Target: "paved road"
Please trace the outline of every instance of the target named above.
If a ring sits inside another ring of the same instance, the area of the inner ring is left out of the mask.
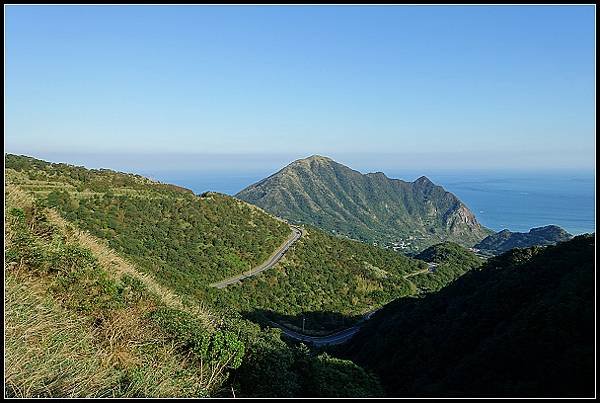
[[[403,276],[404,279],[407,279],[414,276],[425,273],[429,272],[431,270],[428,268],[426,269],[420,270]]]
[[[435,272],[435,268],[436,268],[438,264],[437,263],[429,262],[431,263],[427,263],[428,267],[429,268],[425,269],[414,272],[408,274],[403,276],[404,279],[408,279],[410,277],[425,273],[430,272],[430,273]]]
[[[251,277],[271,268],[279,261],[292,244],[296,242],[302,235],[302,230],[298,227],[290,226],[293,232],[290,236],[265,262],[249,271],[243,273],[215,283],[210,284],[210,286],[221,289],[238,282],[246,278]]]
[[[285,335],[296,340],[309,342],[316,346],[340,344],[352,338],[360,329],[364,323],[371,318],[373,314],[374,314],[382,308],[378,308],[363,315],[363,319],[353,326],[326,336],[310,336],[291,330],[280,324],[271,321],[270,324],[281,329]]]
[[[319,336],[321,337],[304,335],[289,329],[275,322],[269,322],[274,326],[280,328],[285,335],[293,339],[310,343],[316,346],[339,344],[348,340],[354,336],[360,329],[362,322],[352,327],[327,336]]]
[[[309,342],[316,346],[340,344],[350,339],[359,331],[363,324],[371,318],[373,314],[377,312],[380,308],[369,312],[364,315],[362,320],[355,325],[351,327],[327,336],[311,336],[305,335],[287,328],[286,327],[275,322],[270,322],[271,325],[281,329],[286,336],[299,341]],[[435,263],[428,263],[428,268],[411,273],[404,276],[405,279],[417,275],[429,272],[433,272],[437,264]]]

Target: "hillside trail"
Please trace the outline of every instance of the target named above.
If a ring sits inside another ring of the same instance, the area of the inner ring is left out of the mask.
[[[99,265],[104,268],[109,275],[117,278],[125,274],[137,279],[145,285],[149,291],[157,295],[166,306],[188,312],[201,320],[208,330],[214,330],[219,322],[214,314],[206,307],[198,303],[183,303],[182,298],[168,288],[160,284],[151,276],[139,270],[109,247],[103,241],[87,232],[80,229],[72,223],[62,217],[54,208],[44,208],[48,221],[57,226],[63,234],[72,237],[74,241],[90,250],[98,260]],[[32,208],[35,202],[34,196],[14,183],[5,183],[5,195],[15,206]]]

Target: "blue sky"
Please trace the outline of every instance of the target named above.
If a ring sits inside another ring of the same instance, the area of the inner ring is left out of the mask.
[[[216,161],[227,161],[227,168],[245,169],[266,155],[272,164],[313,154],[328,155],[343,161],[355,160],[373,168],[419,167],[484,169],[506,167],[534,169],[561,168],[592,168],[595,160],[595,9],[591,6],[376,7],[342,6],[321,7],[113,6],[7,6],[5,18],[5,150],[55,160],[121,167],[125,165],[201,166]]]

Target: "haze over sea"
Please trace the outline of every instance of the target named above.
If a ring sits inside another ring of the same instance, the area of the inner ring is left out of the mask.
[[[526,232],[531,228],[552,224],[559,225],[573,234],[578,234],[595,231],[595,188],[593,171],[524,171],[490,170],[483,171],[469,170],[440,170],[426,171],[398,170],[384,173],[389,177],[412,182],[423,174],[457,196],[470,208],[482,224],[495,231],[506,229],[513,231]],[[192,190],[197,194],[210,190],[233,195],[244,188],[270,175],[276,171],[211,173],[190,171],[146,171],[140,172],[163,182],[174,183]]]

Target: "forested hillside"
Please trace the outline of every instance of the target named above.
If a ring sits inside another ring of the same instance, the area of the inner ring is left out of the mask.
[[[420,293],[435,292],[446,286],[470,270],[478,267],[484,262],[472,252],[457,244],[450,242],[435,245],[428,248],[417,255],[416,258],[435,265],[426,275],[411,277],[411,281],[418,287]]]
[[[177,266],[185,263],[176,253],[193,233],[177,230],[191,221],[203,229],[207,240],[221,240],[211,247],[220,253],[237,253],[248,266],[261,255],[250,253],[256,236],[268,244],[278,229],[285,238],[288,226],[241,201],[210,193],[199,198],[184,189],[155,183],[140,177],[107,171],[91,171],[62,164],[50,164],[29,158],[8,155],[7,163],[5,255],[6,321],[5,383],[8,396],[23,397],[113,397],[291,396],[380,396],[383,392],[376,377],[349,361],[331,357],[302,346],[290,346],[282,341],[279,329],[265,329],[245,319],[231,306],[211,304],[203,296],[211,276],[185,265],[177,276]],[[184,282],[189,268],[190,282],[196,281],[205,288],[201,293]],[[198,267],[220,275],[219,267],[206,264]],[[238,230],[245,224],[258,232],[251,235]],[[134,248],[128,245],[139,237],[145,237]],[[150,228],[139,215],[161,228]],[[154,241],[152,234],[163,237],[161,242]],[[170,217],[162,221],[153,214]],[[152,200],[161,208],[153,210]],[[178,211],[186,211],[178,221]],[[262,230],[262,225],[275,228]]]
[[[512,250],[467,273],[447,287],[422,299],[398,299],[381,310],[350,343],[343,355],[379,374],[390,396],[488,396],[525,397],[529,396],[578,397],[594,395],[595,342],[594,331],[594,252],[595,236],[583,235],[554,246]]]
[[[301,321],[300,313],[310,316],[308,330],[329,331],[358,320],[361,315],[394,299],[411,293],[410,283],[403,279],[403,275],[422,269],[424,264],[394,252],[325,234],[316,228],[310,227],[304,237],[291,248],[276,267],[244,282],[224,289],[214,289],[208,284],[243,272],[265,260],[291,233],[289,226],[252,205],[228,196],[211,192],[198,196],[187,190],[174,186],[156,183],[142,177],[105,170],[89,170],[64,164],[52,164],[26,157],[7,155],[7,180],[25,191],[31,192],[41,205],[54,209],[64,218],[105,241],[107,245],[163,285],[175,290],[181,297],[212,304],[219,309],[229,309],[241,312],[252,318],[286,319],[289,324],[296,325]]]
[[[349,325],[361,318],[363,314],[397,298],[411,294],[410,283],[403,276],[423,269],[426,264],[391,251],[378,248],[354,241],[329,236],[315,228],[309,226],[307,232],[276,267],[256,277],[245,280],[242,284],[233,285],[223,290],[212,292],[210,296],[221,305],[237,306],[254,318],[267,318],[299,328],[304,317],[306,329],[327,332]]]

